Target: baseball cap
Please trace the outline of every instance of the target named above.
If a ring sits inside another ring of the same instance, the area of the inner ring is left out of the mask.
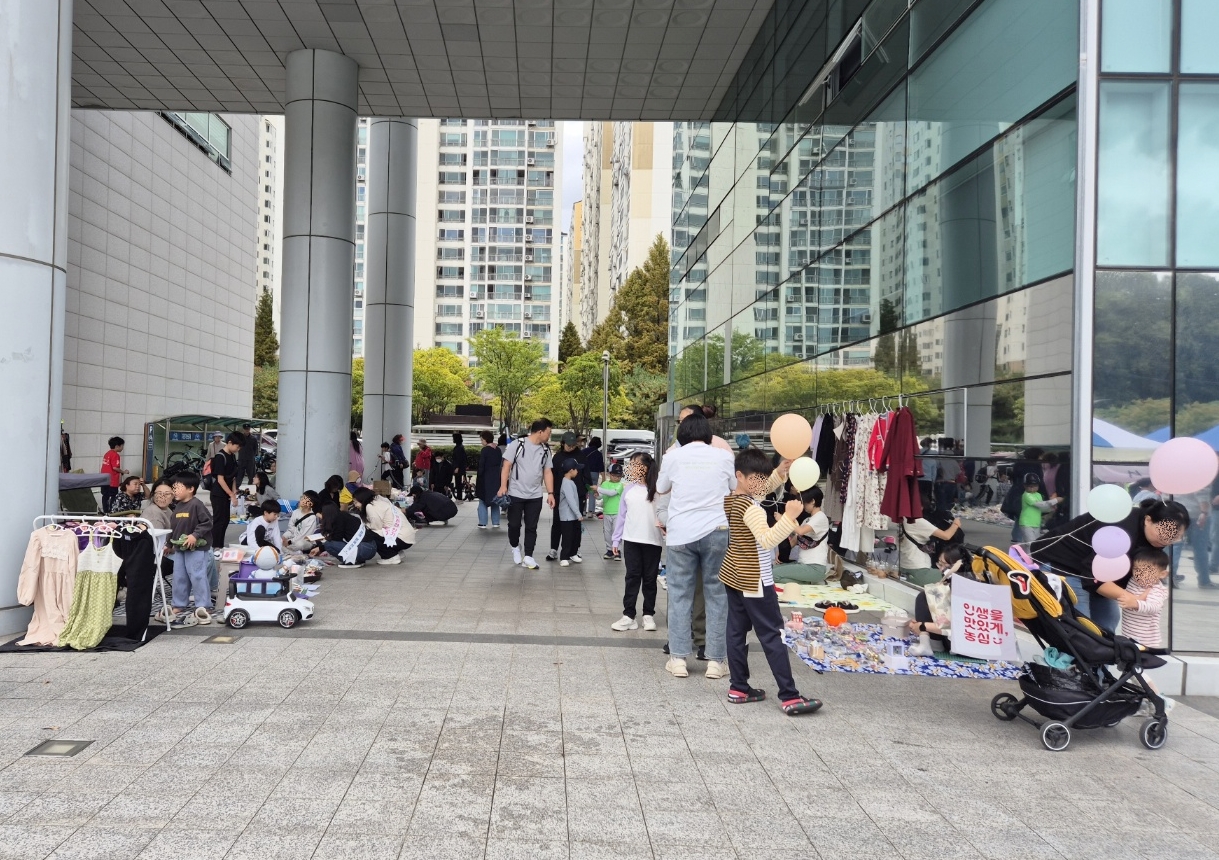
[[[573,458],[567,458],[560,463],[560,471],[565,473],[574,469],[578,469],[578,462]]]
[[[1029,472],[1024,475],[1023,483],[1026,485],[1033,484],[1039,484],[1041,481],[1041,476],[1033,472]]]
[[[623,466],[619,463],[615,463],[610,466],[609,470],[610,474],[615,475],[622,475],[624,470],[623,471]]]
[[[577,437],[575,433],[571,431],[566,431],[561,438],[561,443],[565,445],[575,445],[577,442]]]

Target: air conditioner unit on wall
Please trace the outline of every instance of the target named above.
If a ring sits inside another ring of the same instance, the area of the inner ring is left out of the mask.
[[[526,215],[524,220],[526,224],[530,224],[534,223],[534,216],[530,216]]]
[[[536,162],[537,161],[533,158],[527,158],[526,161],[526,165],[529,166],[535,166]]]
[[[525,311],[523,315],[525,319],[532,319],[532,312],[530,311]]]
[[[528,274],[527,274],[525,275],[524,276],[524,280],[528,282],[532,280],[532,276]]]
[[[484,314],[485,312],[481,310],[479,310],[475,312],[475,318],[481,319],[484,318]]]
[[[548,147],[555,147],[555,137],[552,136],[547,138],[546,145]]]
[[[524,257],[524,261],[527,262],[533,262],[534,258],[532,254],[526,254]]]

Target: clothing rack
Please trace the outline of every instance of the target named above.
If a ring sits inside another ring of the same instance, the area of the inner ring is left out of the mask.
[[[62,514],[55,515],[42,515],[34,518],[32,527],[35,531],[44,526],[48,526],[79,522],[111,523],[117,525],[143,525],[154,542],[154,571],[155,581],[159,590],[164,612],[167,617],[170,610],[164,582],[160,567],[170,530],[156,528],[148,519],[136,517],[106,516],[93,516]],[[166,631],[171,630],[167,620]],[[146,630],[144,636],[146,642],[147,636]]]
[[[905,401],[913,395],[894,394],[876,397],[839,401],[819,404],[813,408],[820,413],[836,415],[862,411],[863,407],[868,407],[869,412],[886,411],[894,411],[891,407],[892,400],[896,399],[898,410],[906,405]]]

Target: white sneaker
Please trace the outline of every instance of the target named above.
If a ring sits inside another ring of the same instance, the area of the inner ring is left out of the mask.
[[[345,563],[342,563],[337,566],[341,569],[356,569],[364,567],[364,563],[349,564]]]
[[[724,663],[719,661],[712,660],[708,662],[705,674],[705,678],[715,680],[724,678],[728,676],[728,671]]]
[[[547,554],[545,557],[546,560],[551,561],[558,560],[559,554],[557,551],[552,549]]]
[[[393,565],[401,563],[401,558],[397,555],[387,558],[377,558],[376,563],[382,565]]]
[[[495,523],[490,525],[490,528],[498,530],[500,528],[500,524],[499,523]]]
[[[667,585],[667,577],[663,576],[658,576],[657,581],[659,585],[662,590],[668,590]]]
[[[518,547],[512,547],[513,562],[517,565],[521,564],[523,558],[521,549]]]
[[[688,677],[688,671],[685,659],[678,657],[670,657],[665,667],[668,672],[678,678],[684,678]]]
[[[559,561],[559,567],[569,567],[571,563],[568,559],[563,559]]]
[[[525,556],[522,563],[527,569],[534,570],[538,569],[539,567],[538,563],[530,556]]]
[[[575,554],[570,557],[570,561],[574,563],[582,563],[583,560],[581,556],[577,554]]]
[[[642,626],[645,631],[657,631],[657,626],[653,616],[647,615],[642,616]]]
[[[619,632],[638,629],[638,624],[635,619],[624,615],[616,622],[610,625],[612,629]]]
[[[478,524],[477,528],[481,530],[486,530],[487,526],[483,524]]]

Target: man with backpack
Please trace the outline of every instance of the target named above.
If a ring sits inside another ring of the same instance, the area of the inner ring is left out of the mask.
[[[203,485],[209,490],[212,516],[212,549],[224,548],[226,541],[226,533],[230,520],[231,506],[238,505],[237,492],[241,471],[237,456],[246,438],[245,434],[236,431],[229,434],[222,449],[204,466]]]
[[[514,564],[523,564],[527,569],[535,570],[540,567],[533,557],[537,534],[537,526],[543,503],[553,509],[555,505],[551,451],[548,444],[551,436],[552,421],[542,418],[533,422],[527,435],[510,443],[504,452],[499,495],[509,497],[509,540],[513,553]],[[524,522],[524,546],[519,542],[522,522]]]

